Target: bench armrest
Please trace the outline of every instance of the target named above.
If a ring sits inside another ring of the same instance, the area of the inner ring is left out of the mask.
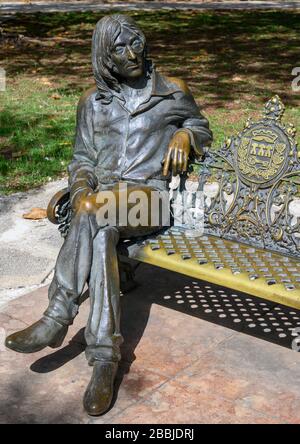
[[[65,204],[69,199],[70,195],[68,187],[58,191],[51,199],[48,205],[47,210],[47,219],[54,224],[59,224],[58,216],[57,214],[57,210]]]
[[[72,216],[72,210],[70,202],[70,193],[68,188],[64,188],[56,193],[52,198],[49,203],[47,209],[47,216],[50,222],[54,224],[59,225],[58,229],[63,237],[66,237],[70,224]]]

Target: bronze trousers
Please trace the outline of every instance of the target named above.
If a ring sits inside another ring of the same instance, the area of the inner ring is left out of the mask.
[[[65,325],[71,325],[78,311],[78,300],[84,289],[84,285],[88,282],[90,302],[90,313],[85,332],[85,338],[87,343],[86,356],[91,366],[95,360],[106,361],[120,361],[120,346],[123,340],[120,330],[120,288],[118,264],[117,247],[120,237],[127,238],[149,234],[158,230],[162,227],[140,226],[136,228],[116,225],[103,227],[98,225],[95,212],[91,211],[80,210],[73,216],[68,234],[57,258],[54,277],[49,289],[49,305],[44,315],[54,319]],[[152,187],[141,186],[143,190],[154,191]]]

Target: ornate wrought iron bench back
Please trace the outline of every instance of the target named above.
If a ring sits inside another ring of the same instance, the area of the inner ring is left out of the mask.
[[[205,230],[207,234],[211,234],[250,245],[293,256],[299,257],[300,236],[299,229],[300,219],[296,215],[297,205],[300,209],[300,196],[298,192],[300,168],[295,140],[295,129],[292,125],[284,126],[281,120],[285,108],[277,95],[266,104],[263,118],[256,122],[248,120],[243,131],[235,137],[228,139],[222,148],[215,152],[208,153],[200,175],[200,187],[206,195],[206,205]],[[208,185],[218,183],[217,191],[213,193]]]
[[[148,263],[267,299],[300,309],[300,250],[300,199],[299,190],[300,168],[295,137],[295,128],[290,124],[284,125],[281,120],[284,112],[284,107],[279,97],[275,95],[265,106],[263,117],[257,121],[248,120],[243,131],[236,136],[227,140],[221,149],[208,151],[200,168],[198,190],[203,192],[204,204],[204,236],[195,236],[185,227],[169,230],[158,236],[121,246],[120,253],[136,260]],[[68,204],[66,198],[58,208],[62,231],[66,229],[66,221],[68,217]]]

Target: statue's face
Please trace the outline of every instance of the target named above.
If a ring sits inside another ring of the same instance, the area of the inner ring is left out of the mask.
[[[114,45],[111,56],[111,59],[113,63],[113,69],[114,73],[118,75],[122,78],[128,79],[132,79],[140,77],[144,71],[144,44],[142,40],[132,31],[128,29],[123,27],[120,34],[114,43]]]

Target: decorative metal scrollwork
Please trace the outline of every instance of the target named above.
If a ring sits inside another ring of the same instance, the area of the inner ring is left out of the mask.
[[[284,111],[284,106],[279,97],[275,96],[266,103],[262,119],[255,122],[249,119],[246,123],[244,129],[238,135],[227,140],[219,150],[215,151],[211,150],[207,155],[200,176],[200,189],[204,192],[205,212],[205,232],[225,238],[292,255],[300,256],[300,168],[295,138],[296,130],[292,124],[284,125],[281,121]]]
[[[58,224],[58,228],[63,238],[66,238],[68,233],[73,213],[69,198],[69,193],[66,193],[58,203],[55,208],[55,213],[57,220]]]

